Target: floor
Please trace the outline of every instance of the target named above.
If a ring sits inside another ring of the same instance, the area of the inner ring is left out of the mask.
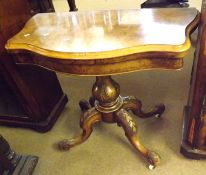
[[[185,59],[185,64],[183,69],[178,71],[146,71],[114,76],[114,79],[120,83],[122,95],[135,95],[141,99],[144,105],[145,110],[149,109],[154,105],[161,102],[166,105],[166,110],[160,119],[153,118],[145,120],[137,118],[135,119],[139,127],[139,135],[145,145],[161,155],[161,165],[154,170],[149,170],[145,161],[133,148],[125,138],[123,130],[115,124],[106,124],[102,123],[95,126],[94,131],[87,142],[74,148],[67,152],[58,151],[55,146],[58,141],[65,138],[70,138],[80,133],[79,120],[81,112],[78,106],[78,101],[83,97],[88,98],[91,93],[91,88],[94,78],[92,77],[81,77],[59,74],[58,76],[64,92],[68,94],[70,100],[53,129],[49,132],[43,134],[30,130],[15,128],[1,127],[0,132],[8,141],[13,149],[19,153],[24,154],[30,154],[39,156],[39,162],[34,172],[34,175],[129,175],[204,175],[206,165],[204,160],[191,160],[184,157],[179,152],[181,138],[183,111],[183,107],[187,102],[191,69],[192,65],[194,48],[192,48],[189,54]],[[83,0],[85,1],[76,0],[79,10],[114,8],[131,8],[138,7],[142,1],[134,0],[129,0],[125,1],[121,0],[102,1],[98,0]],[[53,0],[57,11],[61,11],[68,10],[68,6],[64,0]],[[195,0],[190,1],[191,5],[200,8],[200,1]],[[193,39],[197,36],[194,33]]]

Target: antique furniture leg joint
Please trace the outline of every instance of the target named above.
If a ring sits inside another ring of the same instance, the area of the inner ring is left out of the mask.
[[[111,77],[112,76],[102,76],[104,77],[99,76],[101,77],[96,77],[96,81],[93,86],[92,91],[93,97],[96,99],[95,104],[95,108],[99,111],[103,113],[110,113],[116,111],[122,106],[123,102],[123,100],[121,96],[120,95],[120,89],[119,84],[114,81]]]

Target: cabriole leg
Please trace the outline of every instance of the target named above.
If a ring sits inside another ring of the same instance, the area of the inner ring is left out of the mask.
[[[165,107],[164,104],[161,104],[154,107],[155,108],[150,111],[151,112],[146,112],[142,111],[142,105],[141,101],[136,98],[137,97],[131,96],[127,96],[129,97],[123,97],[123,104],[122,108],[127,109],[125,110],[130,110],[136,115],[141,118],[148,118],[153,116],[160,117],[163,112],[165,111]]]
[[[79,136],[69,140],[67,139],[63,140],[59,142],[59,149],[64,150],[68,150],[72,147],[76,145],[80,144],[86,140],[88,139],[88,138],[91,134],[93,130],[93,128],[92,128],[94,124],[101,121],[102,120],[101,115],[102,114],[95,109],[96,108],[92,108],[88,110],[83,114],[83,116],[80,121],[80,125],[83,130],[81,134]]]
[[[146,158],[149,163],[149,169],[154,169],[160,162],[160,156],[156,153],[147,149],[140,141],[139,137],[137,135],[137,129],[135,123],[132,118],[130,113],[128,112],[124,109],[121,109],[116,112],[115,113],[115,119],[118,125],[123,127],[125,134],[132,145]]]

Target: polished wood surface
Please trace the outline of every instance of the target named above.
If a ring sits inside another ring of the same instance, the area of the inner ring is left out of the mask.
[[[186,27],[194,20],[197,15],[197,10],[192,8],[190,9],[172,9],[168,11],[167,9],[158,9],[152,10],[148,9],[140,10],[115,10],[95,11],[89,12],[57,13],[39,14],[35,16],[29,21],[21,32],[8,42],[6,47],[9,49],[27,49],[46,56],[51,57],[67,59],[86,59],[109,58],[113,56],[122,56],[138,52],[153,51],[168,51],[182,52],[186,50],[190,47],[188,40],[188,32],[186,38],[185,33]],[[191,29],[189,26],[187,30]]]
[[[30,19],[25,26],[23,30],[7,42],[6,48],[11,51],[16,52],[20,50],[28,50],[48,58],[43,61],[30,55],[25,58],[17,59],[17,62],[30,63],[38,64],[57,71],[63,72],[67,69],[67,73],[86,75],[100,75],[113,74],[138,70],[143,69],[159,68],[172,69],[177,69],[182,67],[182,60],[178,59],[184,57],[190,47],[189,34],[193,28],[197,25],[199,19],[197,10],[193,8],[179,9],[154,9],[132,10],[112,10],[83,12],[61,13],[39,14]],[[151,63],[150,58],[157,58],[154,63]],[[116,67],[110,67],[112,63],[116,63]],[[64,69],[59,65],[64,63]],[[159,59],[165,58],[164,63]],[[59,61],[51,59],[55,57]],[[171,57],[174,60],[168,61]],[[110,72],[105,71],[106,69]]]

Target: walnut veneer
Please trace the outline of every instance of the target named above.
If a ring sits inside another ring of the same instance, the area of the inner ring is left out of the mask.
[[[145,9],[140,11],[136,10],[93,11],[86,13],[81,12],[63,13],[38,14],[28,21],[24,28],[20,33],[7,43],[6,47],[10,50],[14,51],[25,50],[31,51],[49,58],[44,60],[36,58],[19,58],[18,62],[38,64],[40,61],[42,66],[53,69],[74,74],[92,75],[115,74],[124,72],[135,71],[139,69],[162,68],[174,69],[181,68],[183,64],[181,59],[185,56],[190,46],[189,33],[196,23],[189,24],[197,14],[196,9],[171,9],[153,10]],[[157,58],[153,62],[146,60],[153,57]],[[173,14],[178,13],[178,18]],[[111,66],[110,63],[117,63]],[[163,63],[161,58],[165,58]],[[64,62],[64,66],[60,65]]]

